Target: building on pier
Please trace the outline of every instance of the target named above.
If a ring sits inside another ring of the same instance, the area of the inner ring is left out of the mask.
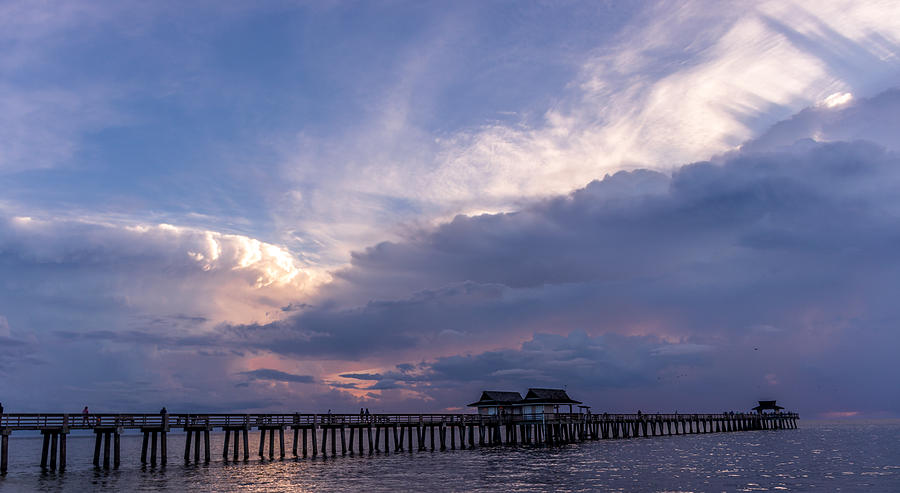
[[[564,389],[529,388],[524,399],[518,392],[502,391],[483,391],[480,400],[467,405],[478,409],[478,414],[485,415],[538,415],[564,412],[573,413],[573,405],[578,405],[583,403],[570,398]]]
[[[582,402],[570,398],[565,390],[561,389],[530,388],[523,399],[516,406],[521,408],[521,414],[544,414],[566,412],[573,413],[573,405],[583,404]],[[569,406],[567,409],[562,406]]]
[[[468,404],[468,407],[476,407],[479,415],[487,415],[521,414],[522,410],[518,405],[522,400],[520,392],[500,391],[483,391],[480,400],[473,403]]]
[[[758,406],[752,408],[752,410],[757,412],[758,414],[762,414],[764,411],[779,412],[785,408],[777,405],[775,399],[770,401],[758,401]]]

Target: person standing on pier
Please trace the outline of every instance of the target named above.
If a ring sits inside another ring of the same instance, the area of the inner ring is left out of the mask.
[[[83,421],[83,425],[87,425],[88,423],[89,415],[89,411],[88,406],[85,406],[82,412]]]

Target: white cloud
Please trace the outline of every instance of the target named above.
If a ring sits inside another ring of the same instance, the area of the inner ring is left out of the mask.
[[[318,196],[303,195],[305,204],[318,212],[293,221],[335,251],[344,252],[398,233],[397,222],[443,220],[460,212],[514,210],[530,199],[568,192],[612,171],[645,167],[667,171],[683,163],[700,160],[733,149],[798,110],[825,101],[846,104],[849,93],[866,97],[900,81],[900,5],[895,2],[730,2],[696,1],[656,4],[637,17],[611,42],[598,47],[582,64],[580,73],[537,121],[491,122],[441,135],[429,134],[409,120],[407,111],[412,103],[428,105],[411,87],[417,83],[414,76],[404,78],[401,90],[390,92],[391,108],[404,108],[400,118],[390,107],[372,126],[342,137],[340,145],[332,145],[305,138],[288,153],[286,171],[305,184],[315,162]],[[390,199],[412,203],[416,212],[411,214],[391,203]],[[427,72],[420,63],[409,63],[418,73]],[[322,163],[333,163],[325,172]]]
[[[91,303],[104,299],[117,299],[137,316],[185,315],[205,318],[212,324],[220,322],[243,323],[270,321],[281,317],[281,307],[303,299],[329,278],[328,274],[301,264],[284,248],[241,235],[167,225],[140,225],[84,220],[36,218],[24,222],[16,218],[0,225],[3,231],[0,247],[6,254],[18,257],[15,268],[23,290],[33,290],[35,304],[50,293],[60,299],[78,299],[89,286]]]

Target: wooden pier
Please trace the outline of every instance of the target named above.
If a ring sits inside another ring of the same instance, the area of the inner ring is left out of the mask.
[[[66,466],[66,437],[73,430],[92,430],[96,437],[92,462],[96,468],[119,468],[121,461],[120,436],[127,430],[138,430],[143,434],[141,464],[165,465],[167,461],[167,433],[179,430],[185,434],[184,462],[200,463],[209,462],[212,454],[210,431],[224,430],[223,460],[250,460],[249,433],[254,430],[259,433],[259,458],[285,459],[285,431],[292,432],[292,457],[304,457],[464,449],[494,446],[551,446],[589,440],[634,438],[690,434],[789,429],[797,428],[799,416],[795,413],[648,414],[598,414],[556,413],[491,416],[476,414],[295,414],[0,414],[0,474],[7,474],[9,452],[9,435],[15,431],[40,431],[43,437],[40,465],[44,469],[63,470]],[[276,456],[276,431],[278,448]]]

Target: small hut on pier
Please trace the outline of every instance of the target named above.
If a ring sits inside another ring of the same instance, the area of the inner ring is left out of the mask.
[[[763,414],[764,411],[779,412],[785,408],[777,405],[775,400],[769,401],[758,401],[759,405],[751,409],[759,414]]]
[[[483,391],[480,400],[476,402],[468,404],[469,407],[476,407],[480,415],[487,415],[516,414],[521,413],[521,408],[515,406],[522,401],[521,393],[506,391]]]
[[[561,389],[530,388],[525,397],[516,405],[521,408],[520,414],[537,414],[560,413],[560,406],[568,406],[567,413],[573,413],[573,405],[583,404],[582,402],[571,399],[565,390]]]

